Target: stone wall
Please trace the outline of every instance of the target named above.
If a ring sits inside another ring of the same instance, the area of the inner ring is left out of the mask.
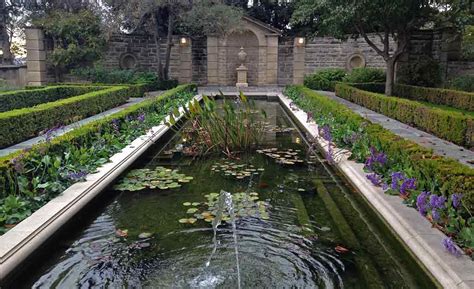
[[[200,85],[205,85],[207,82],[207,39],[204,37],[201,38],[193,39],[192,46],[192,81]]]
[[[385,62],[382,57],[377,54],[362,38],[354,39],[349,38],[345,41],[339,40],[332,37],[317,37],[308,41],[306,45],[305,70],[306,75],[318,70],[325,68],[338,68],[349,69],[348,64],[349,59],[353,54],[362,55],[365,60],[365,66],[385,69]],[[379,39],[374,35],[370,35],[369,38],[376,43],[380,44]],[[393,47],[393,41],[390,46]]]
[[[474,61],[448,61],[446,65],[446,69],[445,73],[448,78],[452,78],[463,75],[474,75]]]
[[[27,69],[26,65],[0,65],[0,80],[10,86],[17,87],[24,87],[27,83],[26,75],[27,71]]]

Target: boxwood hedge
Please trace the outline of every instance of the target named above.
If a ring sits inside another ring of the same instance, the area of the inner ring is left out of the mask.
[[[135,86],[116,86],[106,88],[102,90],[90,92],[85,94],[39,105],[0,113],[0,149],[36,136],[42,131],[60,125],[66,125],[84,118],[112,108],[124,103],[130,96],[135,94],[143,88]]]
[[[385,96],[385,95],[362,90],[346,84],[340,83],[336,85],[336,95],[343,98],[390,117],[398,120],[409,125],[413,125],[425,131],[433,134],[441,138],[465,147],[470,148],[474,147],[474,119],[467,115],[454,111],[450,111],[437,108],[433,108],[418,102],[402,98]]]
[[[100,86],[67,86],[63,85],[61,86],[53,86],[33,89],[17,90],[0,93],[0,112],[3,112],[16,109],[35,106],[43,103],[50,102],[75,96],[102,89]]]

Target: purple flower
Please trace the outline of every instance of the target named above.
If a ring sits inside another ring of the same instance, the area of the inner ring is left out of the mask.
[[[408,192],[408,190],[412,190],[416,189],[416,182],[415,178],[406,178],[408,179],[404,179],[403,183],[401,185],[399,190],[402,195],[406,195]]]
[[[333,157],[333,149],[331,145],[328,146],[328,151],[326,153],[326,159],[329,163],[334,164],[335,162],[334,158]]]
[[[431,214],[433,221],[438,222],[440,219],[440,213],[435,209],[433,209],[431,213]]]
[[[454,255],[457,257],[458,257],[462,254],[461,253],[460,251],[451,238],[452,237],[448,237],[444,239],[443,238],[442,244],[446,251],[447,251],[453,255]]]
[[[112,129],[117,133],[119,133],[120,129],[120,124],[118,119],[113,119],[111,125],[112,125]]]
[[[320,128],[319,134],[323,137],[323,139],[329,142],[332,142],[332,137],[331,133],[330,128],[328,125],[324,125],[324,126]]]
[[[427,202],[428,204],[428,199],[431,193],[426,191],[424,191],[420,193],[417,198],[416,203],[417,208],[421,215],[425,216],[427,213],[429,208]]]
[[[461,200],[463,195],[461,194],[460,194],[454,193],[456,194],[451,195],[452,205],[456,210],[461,204]]]
[[[142,113],[138,115],[137,120],[141,123],[143,123],[145,120],[145,113]]]
[[[367,159],[365,165],[369,170],[374,170],[374,165],[378,165],[383,166],[387,163],[387,157],[383,152],[379,152],[373,147],[372,147],[368,150],[370,150],[370,155]]]
[[[443,196],[431,195],[430,199],[429,204],[432,209],[441,209],[445,208],[445,202],[447,201],[446,197]]]
[[[83,180],[86,176],[89,173],[86,171],[80,171],[78,172],[69,172],[67,176],[70,180],[76,181]]]
[[[376,186],[380,186],[382,184],[382,180],[380,176],[378,174],[374,173],[370,174],[366,176],[372,183],[373,184]]]
[[[405,177],[402,172],[393,172],[391,176],[391,189],[393,190],[397,190],[399,185],[399,180],[401,180],[405,179]]]

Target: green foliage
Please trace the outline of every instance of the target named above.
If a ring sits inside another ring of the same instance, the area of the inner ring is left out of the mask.
[[[387,156],[389,167],[384,171],[376,172],[381,174],[381,179],[390,180],[392,172],[405,172],[408,177],[416,179],[416,191],[429,191],[434,194],[448,196],[455,194],[463,194],[462,208],[452,220],[460,220],[456,228],[452,225],[443,223],[443,231],[453,235],[460,245],[472,248],[468,243],[472,236],[472,231],[464,229],[472,226],[472,215],[474,211],[474,170],[452,159],[446,158],[433,154],[432,150],[423,147],[413,142],[400,137],[378,125],[373,123],[334,100],[330,99],[311,90],[300,86],[291,86],[286,89],[285,94],[293,100],[300,108],[313,113],[313,119],[321,127],[326,125],[330,127],[333,140],[339,148],[346,148],[352,152],[352,158],[360,162],[365,162],[370,153],[371,147]],[[348,85],[338,84],[335,91],[350,89]],[[412,206],[417,195],[415,192],[406,202]]]
[[[434,87],[438,86],[442,82],[441,75],[441,69],[439,63],[435,60],[429,57],[425,56],[416,61],[412,61],[408,63],[401,66],[397,73],[397,82],[401,84],[413,85],[417,86],[430,87]]]
[[[3,112],[15,109],[30,107],[40,104],[54,101],[98,90],[103,89],[103,87],[97,86],[53,86],[35,89],[17,90],[0,93],[0,112]]]
[[[368,68],[362,67],[360,68],[354,68],[348,75],[344,77],[343,81],[345,82],[354,83],[368,83],[385,82],[386,78],[384,70],[375,68]]]
[[[437,108],[432,108],[416,101],[394,97],[390,97],[380,94],[364,91],[341,83],[336,85],[336,95],[343,98],[385,115],[391,117],[409,125],[413,125],[425,131],[432,133],[437,136],[444,139],[469,148],[474,147],[474,119],[471,117],[458,112],[450,111]]]
[[[345,69],[335,68],[329,68],[327,69],[323,69],[315,72],[315,73],[305,76],[304,81],[305,86],[315,90],[334,91],[335,83],[343,80],[346,75]]]
[[[5,147],[25,140],[34,137],[41,131],[55,127],[72,123],[87,117],[115,107],[125,102],[130,96],[130,88],[126,86],[117,86],[95,91],[81,95],[39,105],[0,113],[0,147]]]
[[[83,10],[76,13],[72,13],[63,11],[55,11],[48,14],[42,18],[35,20],[35,24],[43,27],[46,36],[51,37],[53,44],[53,52],[48,56],[48,60],[54,69],[57,75],[66,71],[70,69],[92,63],[100,58],[105,47],[105,38],[101,28],[101,18],[88,10]]]
[[[10,196],[16,196],[17,200],[15,203],[21,202],[19,210],[32,212],[39,208],[63,191],[73,183],[83,180],[86,174],[94,171],[100,166],[107,162],[109,158],[144,133],[151,127],[158,125],[170,111],[188,101],[194,94],[195,86],[189,85],[183,85],[170,90],[155,98],[151,98],[127,108],[119,112],[102,119],[92,122],[47,142],[36,145],[30,150],[16,153],[0,158],[0,212],[7,210],[4,200]],[[7,212],[7,216],[0,220],[0,229],[11,216]],[[15,221],[20,221],[30,214],[29,213]]]
[[[247,150],[254,147],[260,143],[263,136],[265,125],[261,119],[266,117],[266,112],[255,109],[254,103],[250,101],[241,93],[235,104],[224,99],[222,106],[218,105],[215,100],[206,96],[203,97],[204,104],[202,106],[196,101],[190,105],[188,116],[193,123],[190,130],[185,130],[186,137],[189,141],[193,141],[193,146],[192,151],[196,154],[205,154],[211,151],[223,152],[230,157],[236,151]],[[174,118],[169,121],[168,126],[174,125]]]
[[[474,92],[474,75],[463,75],[450,80],[447,84],[447,87],[451,89],[463,91],[468,92]]]
[[[394,95],[400,97],[418,101],[425,101],[434,104],[440,105],[444,105],[463,110],[470,111],[474,111],[474,93],[445,89],[432,88],[404,85],[398,84],[394,86]],[[473,76],[465,78],[474,82],[474,78]],[[474,84],[470,82],[469,86],[470,84],[474,89]]]

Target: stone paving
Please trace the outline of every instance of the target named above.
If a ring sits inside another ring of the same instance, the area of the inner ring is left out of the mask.
[[[474,166],[474,152],[445,140],[439,138],[435,136],[407,125],[361,106],[336,96],[334,92],[318,91],[317,92],[339,102],[370,121],[378,124],[398,135],[404,138],[415,142],[422,146],[432,149],[438,155],[452,158],[457,160],[460,162],[473,168]]]
[[[144,100],[146,98],[130,98],[125,104],[84,119],[66,126],[52,133],[51,137],[53,138],[64,134],[72,130],[91,122],[105,117],[120,111],[130,106],[138,103]],[[13,153],[17,151],[30,148],[34,145],[41,142],[45,141],[45,135],[40,136],[36,137],[6,148],[0,150],[0,157]]]

